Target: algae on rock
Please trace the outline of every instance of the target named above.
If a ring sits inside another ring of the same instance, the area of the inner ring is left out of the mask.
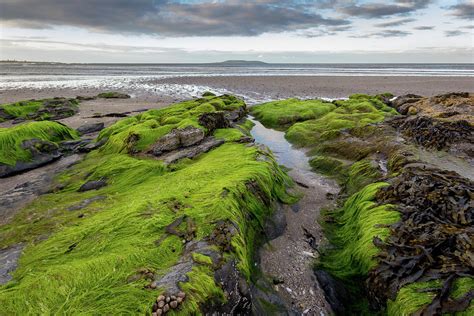
[[[236,304],[225,288],[215,280],[215,273],[229,262],[235,262],[236,275],[248,281],[254,268],[253,253],[267,217],[271,214],[273,202],[293,200],[285,191],[291,181],[267,152],[262,152],[258,147],[239,142],[238,133],[231,129],[210,130],[199,124],[199,116],[205,113],[220,111],[231,112],[246,107],[242,101],[232,96],[210,97],[179,103],[160,110],[152,110],[120,121],[102,131],[98,139],[107,139],[105,146],[89,153],[84,160],[58,178],[58,188],[55,192],[41,196],[23,210],[8,224],[0,227],[0,246],[5,247],[22,242],[27,244],[12,281],[0,288],[0,303],[5,313],[84,314],[150,313],[158,294],[172,291],[177,286],[186,293],[186,298],[176,311],[180,314],[199,314],[204,306],[218,311],[228,304]],[[207,135],[224,139],[225,143],[207,153],[167,166],[159,158],[147,153],[154,143],[167,133],[188,126],[202,129]],[[193,221],[191,226],[181,228],[194,230],[187,239],[167,232],[167,227],[183,215]],[[108,185],[97,190],[78,192],[78,188],[86,181],[106,179]],[[223,222],[228,228],[228,247],[219,247],[221,237],[214,232]],[[191,250],[197,244],[209,245],[211,252],[204,254],[217,256],[216,267],[198,250]],[[103,197],[79,210],[70,207],[99,195]],[[171,281],[156,287],[156,282],[166,276]]]

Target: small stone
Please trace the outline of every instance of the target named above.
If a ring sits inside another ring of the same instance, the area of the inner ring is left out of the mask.
[[[157,302],[162,301],[166,300],[165,299],[165,296],[163,295],[159,295],[157,298]]]
[[[163,308],[162,311],[163,309],[163,313],[165,313],[169,311],[170,307],[167,303]]]
[[[170,304],[169,304],[172,309],[174,309],[178,306],[178,302],[176,301],[171,301]]]
[[[180,304],[181,302],[182,304],[183,298],[179,297],[178,297],[176,301]]]
[[[168,303],[170,302],[170,297],[166,297],[166,301],[165,299],[166,303]]]
[[[164,308],[163,307],[165,304],[165,302],[163,301],[159,301],[158,303],[158,307],[160,308]]]
[[[418,109],[416,107],[412,106],[410,106],[408,110],[408,114],[411,115],[416,115],[418,113]]]
[[[158,315],[155,311],[154,313],[153,311],[152,316],[157,316]]]
[[[156,289],[157,287],[157,286],[156,282],[152,282],[149,287],[152,289]]]
[[[156,311],[158,308],[158,304],[155,302],[152,307],[152,311]]]
[[[186,295],[184,292],[180,292],[176,295],[179,297],[183,298],[184,299]]]
[[[177,299],[176,296],[172,295],[170,298],[172,299],[170,300],[176,300]]]
[[[156,312],[157,315],[160,316],[164,313],[163,312],[162,309],[158,309]]]

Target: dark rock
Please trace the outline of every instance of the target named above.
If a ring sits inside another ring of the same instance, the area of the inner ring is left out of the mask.
[[[250,315],[252,310],[252,301],[245,278],[242,277],[236,266],[235,260],[228,260],[221,268],[215,271],[214,278],[217,284],[220,284],[227,297],[225,304],[215,304],[212,302],[208,302],[201,307],[201,311],[206,315]],[[240,291],[243,289],[245,294]]]
[[[14,165],[8,165],[0,163],[0,178],[10,176],[28,170],[34,169],[38,167],[49,163],[61,157],[62,155],[59,151],[58,146],[54,143],[47,141],[36,139],[24,140],[21,146],[24,150],[30,151],[31,157],[30,161],[19,161]]]
[[[94,100],[98,97],[95,96],[76,96],[76,99],[81,101],[85,101]]]
[[[56,120],[66,118],[72,116],[78,112],[77,100],[72,99],[58,98],[44,101],[42,106],[36,113],[32,113],[27,117],[30,119],[41,119],[45,118],[51,120]]]
[[[230,121],[225,117],[226,113],[224,112],[211,112],[209,113],[205,113],[200,116],[198,121],[200,125],[206,128],[208,132],[208,134],[210,134],[216,129],[222,128],[226,128],[230,126]]]
[[[287,223],[284,209],[281,204],[277,204],[274,212],[269,220],[265,221],[264,231],[267,239],[272,240],[282,235],[286,229]]]
[[[66,141],[62,142],[59,144],[61,152],[66,153],[73,153],[80,152],[80,148],[84,147],[91,143],[93,139],[80,139],[78,140],[74,140]]]
[[[164,288],[169,293],[178,293],[181,291],[177,285],[181,282],[187,282],[188,278],[187,274],[192,270],[193,264],[192,259],[191,261],[190,257],[188,261],[180,262],[169,269],[167,273],[158,280],[156,280],[157,287]]]
[[[69,207],[68,208],[69,211],[73,211],[82,209],[86,207],[90,204],[96,201],[103,200],[107,197],[104,196],[97,196],[87,199],[84,200],[77,204],[73,205]]]
[[[130,95],[118,92],[105,92],[97,95],[98,98],[103,98],[110,99],[108,98],[117,99],[128,99],[132,97]]]
[[[132,112],[128,112],[114,113],[115,112],[111,113],[101,114],[97,113],[92,116],[92,118],[96,118],[111,117],[126,117]]]
[[[0,250],[0,285],[4,284],[12,279],[11,273],[16,270],[18,260],[21,255],[24,245],[18,244],[8,248]]]
[[[417,102],[423,98],[422,96],[413,94],[407,94],[398,97],[394,100],[392,101],[392,105],[399,113],[404,114],[404,115],[408,113],[408,109],[411,105],[413,103]]]
[[[225,143],[225,141],[221,139],[216,139],[212,137],[208,137],[196,146],[188,147],[170,152],[159,156],[159,159],[162,159],[166,164],[170,164],[184,158],[188,158],[191,159],[201,154],[209,151],[214,148],[215,148]]]
[[[107,182],[103,179],[99,180],[95,180],[89,181],[83,184],[78,190],[78,192],[83,192],[93,190],[97,190],[107,185]]]
[[[100,131],[100,130],[104,129],[105,126],[103,122],[100,122],[96,123],[91,123],[85,124],[77,128],[77,130],[81,135],[88,134]]]
[[[0,121],[3,120],[7,120],[14,119],[15,117],[8,113],[2,108],[0,108]]]
[[[203,130],[192,126],[188,126],[183,129],[174,129],[169,133],[165,135],[158,140],[153,147],[152,152],[154,156],[159,156],[166,152],[172,151],[182,147],[188,147],[196,144],[200,142],[204,139],[205,135]]]
[[[343,282],[335,279],[330,274],[325,271],[321,270],[316,270],[315,273],[319,284],[323,290],[326,298],[327,302],[331,305],[332,309],[336,315],[345,315],[346,313],[345,307],[347,303],[351,296],[350,294],[344,286]]]

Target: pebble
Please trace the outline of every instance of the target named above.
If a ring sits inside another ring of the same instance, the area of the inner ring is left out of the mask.
[[[164,305],[164,306],[162,310],[163,310],[163,314],[164,313],[168,312],[170,308],[168,304]]]
[[[165,304],[165,302],[163,301],[159,301],[158,303],[158,307],[160,308],[164,308],[163,307]]]
[[[179,297],[183,298],[184,299],[186,295],[184,292],[180,292],[176,295]]]
[[[158,309],[156,312],[157,315],[160,316],[164,313],[163,312],[161,309]]]
[[[155,311],[154,313],[153,311],[152,316],[157,316],[158,315]]]
[[[174,309],[178,306],[178,302],[176,301],[171,301],[170,304],[169,304],[172,309]]]
[[[180,304],[183,300],[183,298],[179,297],[177,299],[178,304],[179,302]]]
[[[166,297],[166,301],[165,299],[166,303],[168,303],[170,302],[170,297]]]
[[[173,295],[169,298],[171,298],[171,300],[176,300],[176,296]]]
[[[163,295],[159,295],[157,299],[157,301],[164,301],[165,300],[165,296]]]

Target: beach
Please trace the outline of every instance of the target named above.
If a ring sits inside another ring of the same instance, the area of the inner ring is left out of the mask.
[[[360,300],[375,310],[389,309],[389,315],[408,314],[431,306],[421,305],[413,297],[436,301],[442,287],[429,288],[429,293],[406,293],[403,278],[398,275],[400,257],[408,258],[414,269],[406,272],[406,278],[418,273],[447,282],[459,271],[466,274],[462,254],[467,252],[463,238],[473,238],[467,230],[474,217],[469,209],[473,178],[473,76],[331,75],[224,75],[221,69],[212,75],[146,76],[142,74],[103,76],[94,69],[79,79],[72,73],[66,76],[19,74],[0,88],[0,144],[4,145],[0,163],[0,285],[8,283],[24,270],[20,258],[48,254],[50,261],[41,261],[41,270],[66,263],[67,269],[58,285],[40,281],[48,290],[31,299],[37,304],[43,304],[45,294],[57,298],[60,286],[78,288],[77,279],[70,276],[69,267],[78,263],[73,255],[108,257],[97,263],[99,274],[108,272],[120,256],[126,264],[115,267],[118,282],[105,274],[99,281],[86,281],[78,294],[94,286],[94,295],[102,299],[101,308],[126,313],[134,308],[160,316],[175,309],[185,314],[214,312],[268,315],[268,306],[297,314],[310,315],[344,314],[349,311],[362,314]],[[430,254],[440,252],[449,254],[429,263],[434,269],[418,272],[423,259],[415,250],[422,246]],[[462,214],[466,214],[449,230],[426,223],[434,217],[437,224]],[[136,301],[122,299],[123,307],[109,302],[123,293],[147,296]],[[206,307],[204,295],[219,297],[222,290],[227,303]],[[395,301],[386,300],[387,284],[396,284],[400,294]],[[459,276],[452,287],[472,288],[473,278]],[[9,311],[18,311],[14,294],[5,293]],[[418,211],[414,224],[392,210],[394,205],[401,214]],[[367,280],[371,295],[352,283],[362,277]],[[434,271],[441,265],[457,267],[440,277]],[[387,245],[397,255],[375,262],[376,255],[384,256]],[[415,247],[396,248],[395,242],[410,243],[417,240]],[[86,309],[89,301],[77,301],[71,308]],[[19,282],[39,282],[27,272]],[[391,244],[381,246],[377,236],[388,236]],[[341,234],[347,242],[334,238],[329,229]],[[112,291],[112,298],[102,295],[103,288]],[[98,239],[108,248],[96,250]],[[455,243],[437,241],[457,238]],[[201,277],[211,285],[203,288]],[[54,302],[47,309],[58,310]],[[474,311],[472,302],[465,310]],[[388,229],[399,224],[401,229]]]
[[[157,78],[150,78],[142,80],[140,86],[129,84],[125,81],[120,86],[109,84],[106,79],[99,86],[87,85],[60,84],[45,86],[26,85],[15,88],[0,89],[0,103],[6,103],[32,99],[39,99],[53,97],[75,97],[79,95],[88,96],[94,95],[105,90],[118,90],[133,96],[131,100],[117,102],[116,107],[157,107],[191,97],[196,97],[205,91],[209,90],[219,93],[227,93],[241,96],[249,105],[268,101],[293,97],[306,99],[311,98],[347,98],[350,94],[359,93],[373,94],[389,92],[395,95],[414,94],[429,96],[455,91],[474,91],[474,77],[436,77],[420,76],[416,77],[388,76],[195,76],[189,77]]]

